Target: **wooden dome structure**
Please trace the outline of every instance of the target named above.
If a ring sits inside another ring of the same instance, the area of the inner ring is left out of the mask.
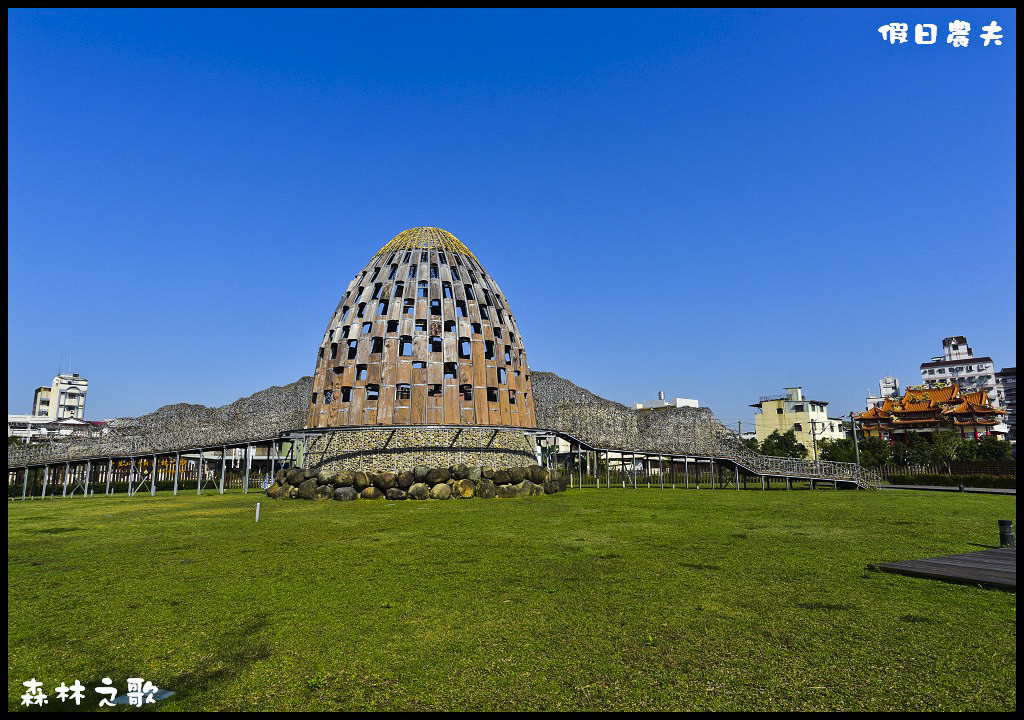
[[[522,337],[503,293],[469,249],[449,232],[432,226],[407,229],[382,247],[350,283],[329,322],[318,352],[307,419],[307,428],[334,428],[380,426],[499,426],[533,428],[536,422],[528,367]]]

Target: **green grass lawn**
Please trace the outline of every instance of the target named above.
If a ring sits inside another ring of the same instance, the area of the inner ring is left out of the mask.
[[[671,490],[611,489],[510,500],[305,502],[269,500],[260,494],[54,499],[8,502],[8,707],[17,710],[24,681],[34,677],[51,688],[78,679],[88,688],[82,709],[97,710],[99,678],[110,677],[121,694],[127,677],[143,677],[177,694],[151,708],[171,710],[1013,710],[1016,690],[1016,594],[870,571],[866,564],[972,551],[998,544],[997,519],[1015,519],[1015,497],[915,492]],[[254,523],[255,502],[262,501],[261,521]],[[71,709],[51,699],[47,709]]]

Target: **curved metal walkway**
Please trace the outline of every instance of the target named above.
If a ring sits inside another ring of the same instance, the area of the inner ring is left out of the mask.
[[[304,429],[284,432],[273,438],[163,451],[148,450],[118,455],[85,457],[8,466],[8,498],[16,497],[11,491],[21,479],[21,499],[33,496],[41,474],[42,496],[49,490],[52,497],[59,485],[62,497],[74,496],[79,490],[84,495],[96,494],[97,486],[103,485],[103,494],[110,494],[112,485],[127,484],[129,496],[144,492],[155,496],[157,483],[172,483],[174,495],[187,486],[195,487],[198,495],[209,486],[224,494],[228,462],[228,450],[232,450],[237,462],[240,449],[244,467],[243,492],[249,492],[251,470],[256,466],[262,479],[272,478],[276,466],[301,465],[307,448],[325,431]],[[593,475],[597,485],[611,487],[612,464],[618,463],[617,477],[626,485],[630,476],[634,488],[640,487],[641,473],[648,487],[656,476],[659,487],[665,487],[666,478],[673,488],[681,470],[683,486],[689,487],[691,470],[695,481],[702,476],[716,478],[722,484],[722,467],[731,468],[737,489],[742,475],[759,479],[763,488],[769,487],[772,480],[783,480],[788,488],[794,480],[809,482],[812,489],[817,485],[838,487],[842,484],[867,489],[878,489],[879,481],[873,474],[856,464],[771,457],[739,449],[729,453],[704,454],[605,447],[590,443],[563,431],[551,429],[519,428],[541,447],[555,448],[556,452],[548,454],[547,464],[563,466],[573,482],[583,477],[584,458],[592,455],[595,461],[586,463],[590,469],[598,468],[598,459],[604,458],[605,482]],[[558,463],[558,441],[566,443],[570,450],[564,455],[573,462]],[[36,469],[33,492],[29,494],[29,474]],[[254,452],[266,446],[262,456]]]
[[[763,488],[773,479],[785,481],[788,488],[793,480],[808,481],[812,488],[818,483],[837,487],[841,484],[876,490],[880,486],[877,476],[857,464],[828,461],[813,461],[765,456],[745,450],[718,454],[698,454],[622,449],[596,446],[562,431],[551,430],[540,433],[540,437],[559,438],[569,443],[570,453],[577,456],[577,477],[582,477],[583,453],[594,453],[595,461],[593,467],[597,466],[596,460],[603,455],[605,467],[605,485],[610,487],[612,462],[619,462],[619,477],[623,474],[632,475],[634,488],[639,486],[638,477],[642,471],[646,481],[655,470],[660,483],[665,481],[665,464],[668,464],[668,475],[674,486],[677,466],[683,467],[684,481],[688,486],[691,466],[698,473],[703,463],[714,475],[715,465],[731,467],[734,471],[734,480],[738,488],[741,472],[760,479]]]

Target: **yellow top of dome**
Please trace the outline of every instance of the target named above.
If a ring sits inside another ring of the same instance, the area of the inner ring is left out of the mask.
[[[380,250],[377,255],[385,254],[393,251],[419,249],[429,249],[434,248],[450,252],[462,254],[476,259],[469,249],[452,234],[440,228],[434,227],[414,227],[406,230],[397,235]]]

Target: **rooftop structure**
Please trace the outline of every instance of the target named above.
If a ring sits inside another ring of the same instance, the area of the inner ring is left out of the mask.
[[[666,407],[691,407],[695,408],[699,407],[699,403],[697,399],[682,398],[678,397],[670,400],[666,399],[664,391],[659,391],[657,400],[645,403],[635,403],[634,408],[639,410],[644,409],[654,409]]]

